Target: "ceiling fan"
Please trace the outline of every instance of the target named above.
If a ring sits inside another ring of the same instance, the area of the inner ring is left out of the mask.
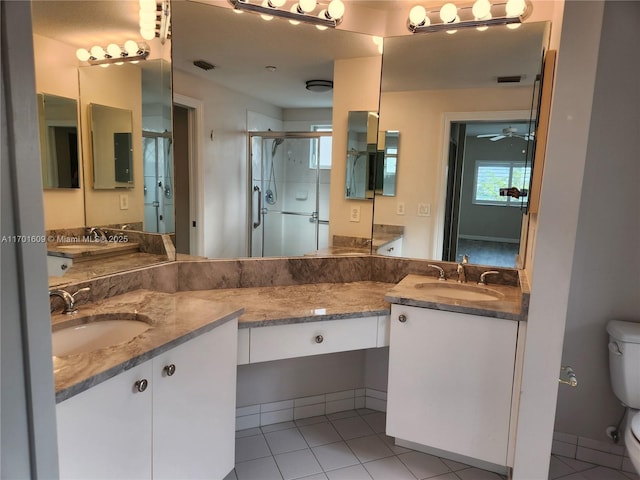
[[[501,133],[483,134],[477,135],[477,138],[489,138],[490,141],[496,141],[501,140],[505,138],[520,138],[526,141],[530,141],[534,140],[535,132],[528,132],[524,134],[518,134],[518,129],[514,127],[508,126],[510,127],[503,128]]]

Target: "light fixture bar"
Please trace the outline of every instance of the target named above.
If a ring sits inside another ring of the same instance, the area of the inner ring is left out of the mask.
[[[269,15],[276,16],[290,20],[326,27],[334,28],[341,23],[342,19],[334,19],[328,16],[317,16],[304,13],[298,13],[287,10],[282,10],[274,7],[270,7],[252,3],[246,0],[229,0],[234,9],[242,11],[248,11],[264,15]]]
[[[522,15],[512,16],[506,15],[507,7],[507,2],[503,2],[491,3],[491,9],[502,10],[505,14],[482,19],[475,18],[472,12],[473,8],[471,5],[457,7],[458,17],[459,21],[449,22],[430,23],[430,18],[439,18],[440,14],[440,10],[423,10],[426,16],[427,21],[422,24],[415,25],[407,18],[407,29],[413,33],[430,33],[444,30],[449,31],[461,28],[485,27],[501,25],[520,24],[531,14],[532,6],[529,1],[523,2],[526,6]]]
[[[98,65],[117,64],[125,62],[134,62],[146,59],[150,53],[150,47],[145,43],[139,43],[131,40],[126,42],[124,47],[120,47],[113,44],[106,49],[102,49],[101,55],[91,53],[90,50],[78,49],[77,56],[80,61],[85,61],[91,65]],[[108,53],[111,46],[115,47],[120,50],[118,54]],[[132,45],[128,45],[130,41]]]

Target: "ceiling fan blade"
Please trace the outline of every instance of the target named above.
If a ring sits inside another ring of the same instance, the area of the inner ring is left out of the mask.
[[[495,133],[493,134],[482,134],[475,136],[478,138],[488,138],[493,137],[498,135],[500,135]]]
[[[504,135],[497,135],[490,139],[490,141],[496,141],[500,140],[504,138],[506,138],[506,136]]]

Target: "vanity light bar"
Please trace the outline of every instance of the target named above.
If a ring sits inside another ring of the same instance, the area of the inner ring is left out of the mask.
[[[285,4],[281,1],[272,1],[266,0],[260,4],[252,3],[248,0],[229,0],[234,9],[241,11],[247,11],[259,14],[265,17],[276,16],[288,19],[293,25],[297,22],[302,22],[315,25],[318,27],[327,27],[334,28],[341,23],[344,10],[344,6],[341,0],[334,0],[329,4],[329,8],[321,10],[319,14],[308,13],[298,6],[294,5],[288,9],[279,9],[275,4]],[[329,12],[332,10],[332,4],[339,7],[335,10],[339,12],[340,16],[332,17]]]
[[[485,29],[490,26],[503,25],[511,25],[516,27],[524,21],[532,12],[532,6],[530,2],[525,0],[511,0],[493,3],[488,0],[477,0],[474,4],[457,7],[452,3],[448,3],[439,9],[427,10],[419,5],[412,8],[407,23],[407,29],[413,33],[430,33],[444,30],[451,33],[460,28],[468,28],[475,27],[479,29]],[[478,4],[482,4],[489,12],[480,19],[475,15]],[[491,12],[496,12],[500,15],[495,15]],[[445,9],[450,10],[445,13]],[[452,15],[453,19],[449,20]]]
[[[131,62],[143,60],[147,58],[150,52],[149,46],[145,43],[139,43],[129,39],[122,47],[113,43],[108,45],[106,49],[99,46],[93,46],[90,50],[81,48],[76,51],[77,58],[81,61],[85,61],[91,65],[100,65],[119,64],[125,62]]]

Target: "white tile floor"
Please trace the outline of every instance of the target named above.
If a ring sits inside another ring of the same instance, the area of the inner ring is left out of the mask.
[[[502,480],[502,476],[455,462],[396,446],[392,438],[385,435],[386,414],[366,409],[361,409],[239,431],[236,440],[236,467],[225,480],[297,480],[417,480]]]
[[[236,437],[236,467],[224,480],[417,480],[499,480],[505,477],[449,460],[395,446],[392,438],[385,435],[385,414],[367,409],[361,409],[238,431]],[[569,458],[554,455],[551,459],[549,480],[640,480],[637,475],[594,465]]]

